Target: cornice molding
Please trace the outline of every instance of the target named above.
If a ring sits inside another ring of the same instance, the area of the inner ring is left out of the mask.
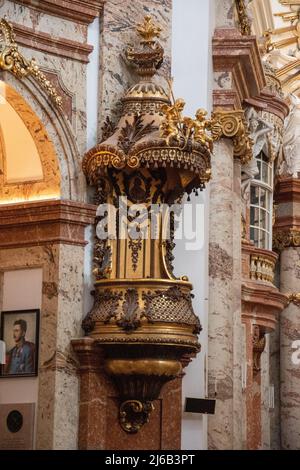
[[[86,245],[84,234],[84,228],[94,222],[96,210],[96,206],[71,201],[53,200],[6,205],[0,205],[0,249],[19,248],[26,246],[39,246],[51,243],[55,244],[59,243],[83,246]]]
[[[277,315],[288,305],[288,297],[273,286],[268,286],[258,281],[250,281],[242,283],[242,321],[252,320],[257,324],[265,328],[268,333],[275,329],[277,321]]]
[[[255,36],[242,36],[236,28],[217,28],[212,41],[213,45],[213,60],[214,72],[228,72],[232,73],[233,83],[231,89],[217,90],[214,93],[214,106],[222,106],[222,100],[226,102],[229,108],[228,100],[225,95],[235,93],[235,98],[231,97],[231,105],[233,109],[238,102],[240,109],[245,100],[259,95],[266,86],[266,81],[257,42]],[[222,97],[222,91],[224,96]]]
[[[73,60],[85,63],[89,63],[89,54],[93,51],[93,46],[70,40],[53,36],[49,34],[40,32],[16,23],[12,23],[16,37],[17,43],[22,46],[28,47],[32,49]]]
[[[300,202],[300,179],[295,178],[291,177],[280,177],[277,181],[274,193],[274,199],[277,204],[279,203],[294,202],[292,203]]]
[[[37,11],[71,21],[83,24],[88,25],[102,12],[103,6],[106,0],[41,0],[37,1],[29,0],[16,0],[15,3],[21,4]]]
[[[263,90],[259,96],[252,98],[246,99],[245,102],[250,105],[261,110],[269,112],[279,117],[283,122],[289,113],[289,107],[285,101],[267,90]]]

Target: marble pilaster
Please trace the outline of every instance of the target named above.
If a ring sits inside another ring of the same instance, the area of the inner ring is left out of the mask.
[[[80,336],[83,313],[83,277],[85,244],[84,239],[84,227],[89,224],[93,216],[93,208],[89,217],[83,205],[55,202],[48,202],[49,206],[39,203],[25,204],[21,207],[7,206],[2,208],[0,225],[2,230],[6,231],[6,237],[0,240],[0,271],[43,267],[42,299],[40,325],[39,364],[38,373],[39,387],[37,409],[36,449],[76,449],[78,429],[78,393],[77,361],[71,346],[71,338]],[[26,226],[27,216],[27,232],[25,229],[23,236],[25,243],[19,242],[7,247],[7,239],[14,239],[14,235],[22,226]],[[70,213],[65,213],[63,224],[59,211],[51,220],[51,210],[60,204]],[[43,243],[40,242],[39,226],[48,227],[48,234]],[[60,220],[62,229],[53,234],[53,227]],[[43,213],[44,221],[33,220]],[[36,210],[35,218],[30,209]],[[33,227],[30,235],[29,226]],[[69,217],[69,231],[67,226]]]
[[[300,307],[292,303],[283,311],[280,320],[280,367],[281,389],[281,445],[282,449],[300,450],[300,365],[293,363],[292,355],[295,350],[291,347],[294,341],[300,340]],[[281,254],[281,291],[287,293],[299,293],[300,289],[300,247],[291,247],[283,250]]]
[[[208,329],[209,342],[208,347],[208,375],[209,395],[213,397],[216,392],[216,411],[214,415],[208,417],[208,449],[241,449],[243,445],[241,410],[242,399],[240,354],[242,346],[241,303],[241,246],[238,242],[241,233],[236,234],[236,227],[240,228],[240,163],[234,160],[232,142],[224,140],[215,144],[215,149],[212,161],[212,180],[210,190],[210,235],[209,258],[209,279],[210,299]]]

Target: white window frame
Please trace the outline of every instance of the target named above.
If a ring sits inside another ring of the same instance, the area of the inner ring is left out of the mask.
[[[256,158],[261,172],[251,181],[250,196],[250,237],[257,247],[268,250],[272,250],[272,229],[273,207],[273,177],[274,165],[272,161],[268,160],[267,156],[262,151]],[[253,187],[259,188],[259,200],[258,204],[252,204],[251,199],[251,192]],[[251,214],[253,209],[258,209],[258,224],[255,225],[251,224]],[[261,190],[265,190],[268,201],[267,208],[261,205],[260,201],[261,199]],[[268,169],[268,182],[262,180],[262,169],[265,164]],[[251,238],[251,229],[258,230],[258,240],[257,242]],[[266,216],[266,225],[262,227],[261,220],[261,212],[265,212]],[[267,243],[261,243],[261,233],[267,233],[267,237],[263,237],[267,239]]]

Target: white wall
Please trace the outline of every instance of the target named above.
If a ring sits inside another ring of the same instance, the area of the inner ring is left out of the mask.
[[[41,268],[35,269],[27,269],[8,271],[4,272],[3,277],[2,290],[1,294],[2,300],[2,311],[34,309],[41,309],[42,293],[42,277],[43,273]],[[36,403],[35,414],[35,421],[37,417],[38,385],[38,377],[28,377],[26,378],[11,378],[7,379],[3,378],[0,379],[0,404],[19,403]]]
[[[210,114],[212,103],[212,67],[211,40],[214,22],[214,0],[173,0],[172,53],[172,75],[174,79],[174,97],[182,97],[186,100],[185,115],[194,116],[196,110],[201,107],[206,108]],[[204,219],[202,224],[199,219],[197,230],[204,230],[204,246],[196,251],[187,251],[184,240],[176,240],[175,259],[175,272],[176,276],[187,275],[194,285],[195,298],[193,303],[195,311],[199,316],[203,329],[199,338],[203,349],[188,367],[183,382],[183,407],[184,405],[185,397],[204,398],[206,394],[205,365],[208,332],[207,328],[208,306],[208,231],[209,209],[209,187],[197,197],[191,196],[191,204],[195,211],[201,211],[195,207],[199,204],[204,204]],[[207,449],[207,417],[199,414],[183,413],[182,428],[182,449]]]

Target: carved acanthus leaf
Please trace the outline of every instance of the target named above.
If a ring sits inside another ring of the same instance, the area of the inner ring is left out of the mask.
[[[122,149],[126,153],[128,153],[131,147],[138,141],[148,134],[158,130],[158,127],[153,125],[154,121],[145,124],[143,121],[143,116],[135,114],[132,123],[129,123],[127,119],[124,127],[122,129],[119,138],[118,144]]]
[[[212,115],[210,128],[214,142],[223,137],[232,139],[233,143],[235,157],[241,160],[242,163],[246,163],[252,159],[253,154],[252,147],[253,149],[253,144],[243,110],[228,111],[216,110]]]

